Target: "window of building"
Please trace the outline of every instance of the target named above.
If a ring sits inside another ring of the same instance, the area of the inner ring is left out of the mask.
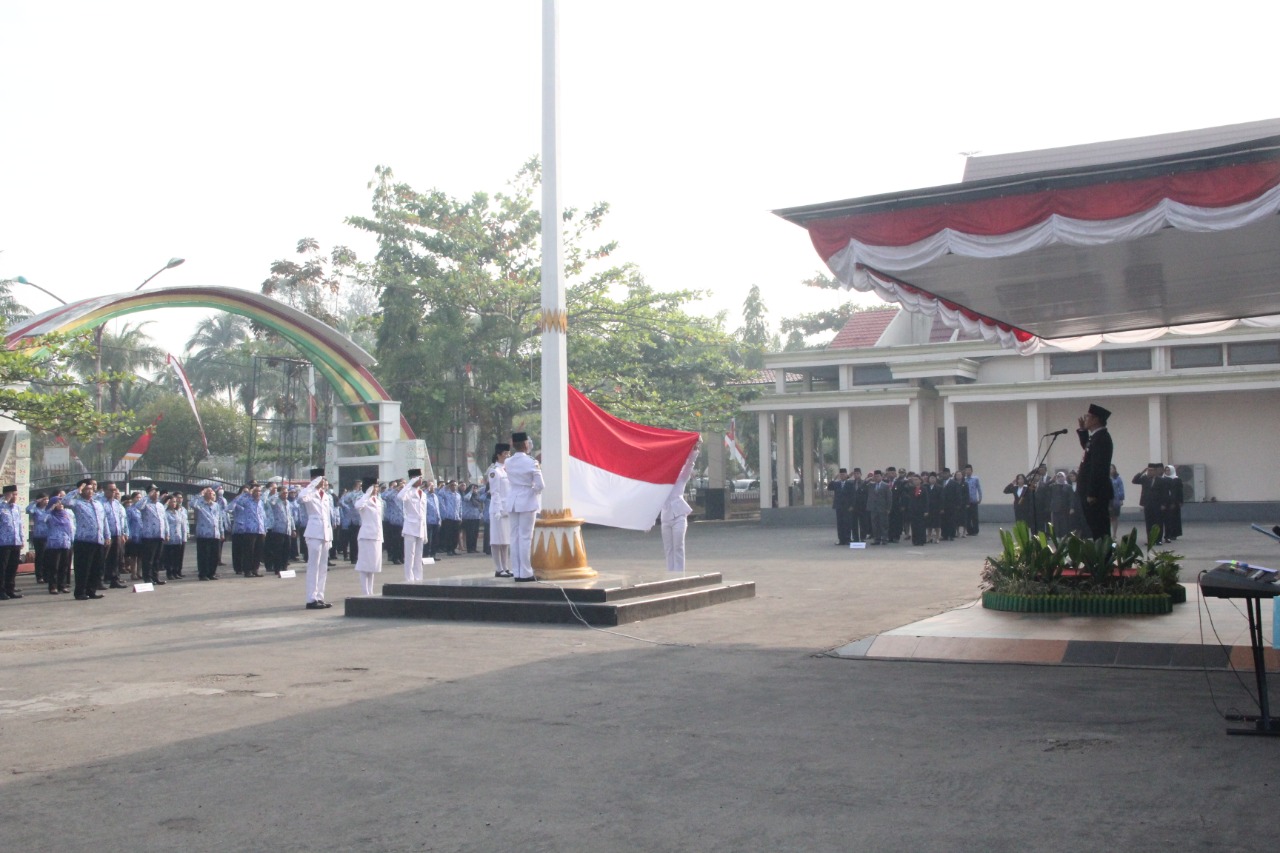
[[[1280,342],[1270,341],[1272,342],[1258,342],[1227,344],[1228,360],[1231,365],[1243,365],[1280,363]]]
[[[1084,353],[1067,353],[1050,355],[1049,360],[1050,376],[1079,374],[1096,373],[1098,369],[1097,354],[1092,352]]]
[[[1172,368],[1176,369],[1210,367],[1221,367],[1223,363],[1223,350],[1220,344],[1208,345],[1180,346],[1170,348]]]
[[[892,383],[894,379],[889,364],[872,364],[870,365],[858,365],[853,368],[853,381],[855,385],[878,384]]]
[[[1123,350],[1102,351],[1101,356],[1103,372],[1112,372],[1150,370],[1152,366],[1152,353],[1150,349],[1127,349]]]

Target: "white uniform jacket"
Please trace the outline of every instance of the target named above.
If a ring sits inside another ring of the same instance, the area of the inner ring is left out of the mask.
[[[320,540],[327,544],[333,541],[332,515],[333,501],[328,492],[319,489],[322,477],[318,477],[306,486],[299,495],[299,500],[307,510],[307,522],[303,538],[311,540]]]
[[[505,465],[509,489],[509,499],[506,511],[511,513],[534,512],[541,510],[541,494],[544,488],[543,476],[537,462],[526,453],[516,452],[506,460]]]

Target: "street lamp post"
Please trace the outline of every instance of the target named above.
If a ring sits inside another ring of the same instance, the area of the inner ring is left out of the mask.
[[[96,412],[101,415],[103,409],[103,384],[101,380],[102,364],[104,322],[95,327],[94,336],[96,355]],[[138,291],[164,271],[174,268],[184,263],[185,259],[176,257],[172,257],[166,264],[145,279],[134,291]],[[105,460],[103,458],[103,438],[99,436],[97,444],[98,467],[104,471]]]

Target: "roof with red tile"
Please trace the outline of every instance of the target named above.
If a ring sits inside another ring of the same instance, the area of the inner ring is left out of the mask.
[[[848,321],[827,346],[828,349],[846,349],[874,347],[890,322],[897,314],[900,309],[896,307],[887,308],[858,312],[852,315]]]

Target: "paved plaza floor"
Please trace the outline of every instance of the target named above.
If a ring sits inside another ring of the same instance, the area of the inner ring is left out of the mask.
[[[303,608],[303,579],[179,580],[151,593],[111,592],[97,602],[45,595],[25,578],[25,599],[0,603],[0,850],[236,850],[669,851],[816,850],[1248,850],[1267,842],[1279,739],[1227,737],[1221,713],[1250,711],[1251,674],[1177,667],[1026,665],[1007,655],[866,654],[881,642],[922,645],[922,639],[1200,644],[1195,597],[1173,616],[1118,620],[991,615],[974,606],[982,557],[996,546],[995,532],[920,549],[901,544],[857,551],[836,547],[830,529],[707,522],[689,530],[690,569],[757,583],[756,598],[603,631],[584,627],[356,619]],[[1197,571],[1226,556],[1275,566],[1269,541],[1242,525],[1192,525],[1179,545],[1189,589]],[[663,574],[660,535],[591,529],[586,536],[591,563],[603,571]],[[1229,602],[1212,600],[1210,643],[1240,644],[1244,616]],[[459,556],[430,567],[436,577],[492,574],[484,556]],[[330,600],[357,592],[349,563],[330,573]]]

